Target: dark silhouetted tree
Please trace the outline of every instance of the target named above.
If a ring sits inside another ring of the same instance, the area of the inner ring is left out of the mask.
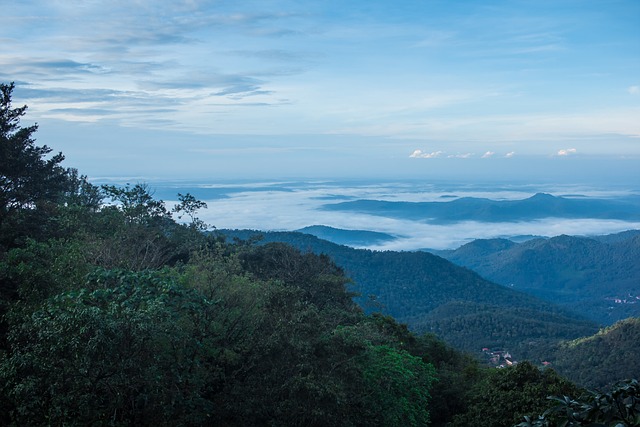
[[[42,224],[41,217],[46,216],[48,204],[59,201],[67,187],[67,171],[59,164],[65,159],[61,153],[48,157],[52,150],[45,145],[36,146],[33,135],[37,128],[36,124],[26,127],[20,127],[20,119],[26,112],[27,106],[14,108],[11,103],[14,84],[0,84],[0,243],[6,247],[13,245],[15,239],[26,233],[36,233]]]

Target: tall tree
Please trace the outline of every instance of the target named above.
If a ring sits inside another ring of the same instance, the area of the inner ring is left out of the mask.
[[[47,145],[37,146],[33,137],[38,127],[37,124],[25,127],[20,126],[20,120],[26,113],[27,106],[14,108],[11,103],[12,93],[16,85],[12,84],[0,84],[0,247],[12,246],[14,240],[28,230],[35,230],[38,223],[36,214],[45,209],[48,204],[58,201],[67,187],[67,171],[59,164],[65,159],[61,153],[49,156],[52,150]]]

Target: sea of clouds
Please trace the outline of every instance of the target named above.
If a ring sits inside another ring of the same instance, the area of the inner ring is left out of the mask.
[[[628,189],[600,189],[577,186],[493,185],[464,185],[453,183],[431,183],[401,182],[392,183],[315,181],[317,182],[255,182],[212,184],[202,183],[160,184],[156,187],[165,195],[189,192],[207,203],[208,208],[200,212],[199,217],[207,223],[219,229],[250,229],[268,231],[290,231],[313,225],[323,225],[341,229],[377,231],[394,235],[397,239],[368,247],[369,249],[384,250],[454,249],[472,240],[499,237],[577,235],[602,235],[640,228],[640,222],[613,220],[548,218],[531,221],[492,223],[467,221],[450,224],[431,224],[427,221],[402,220],[360,213],[323,210],[324,205],[349,200],[364,199],[413,202],[436,201],[447,202],[459,197],[477,197],[498,200],[514,200],[528,198],[538,192],[545,192],[557,196],[580,197],[615,198],[639,192]],[[176,202],[169,197],[164,197],[170,207]]]

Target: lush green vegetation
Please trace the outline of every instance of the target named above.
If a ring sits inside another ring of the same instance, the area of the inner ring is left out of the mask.
[[[217,230],[217,234],[246,240],[257,235],[261,236],[261,243],[285,242],[304,250],[327,255],[345,270],[354,281],[349,288],[362,295],[356,299],[368,312],[381,311],[405,323],[418,332],[432,332],[457,348],[472,353],[478,352],[484,347],[508,348],[517,360],[526,358],[542,361],[552,346],[562,340],[571,340],[597,332],[596,324],[533,296],[489,282],[470,270],[459,267],[435,255],[424,252],[385,252],[355,249],[330,243],[305,234],[289,232],[258,232],[246,230]]]
[[[542,413],[553,405],[545,397],[552,395],[575,395],[580,393],[579,389],[568,381],[560,377],[553,370],[546,370],[542,371],[528,362],[523,362],[511,368],[491,370],[472,386],[468,395],[468,405],[465,411],[454,416],[450,426],[455,427],[480,426],[487,427],[499,427],[513,425],[529,413]]]
[[[475,240],[453,251],[439,251],[438,254],[459,265],[464,266],[497,283],[535,295],[542,299],[556,303],[603,325],[609,325],[626,318],[640,316],[640,292],[637,286],[637,281],[640,274],[640,231],[635,230],[599,238],[590,238],[570,236],[559,236],[549,239],[538,238],[521,243],[515,243],[505,239]]]
[[[209,227],[197,218],[197,211],[205,205],[188,194],[179,196],[180,203],[171,211],[142,184],[96,188],[75,170],[62,168],[63,156],[34,143],[35,127],[19,127],[26,108],[11,107],[12,85],[1,85],[0,127],[0,425],[251,425],[358,426],[465,425],[477,411],[485,411],[482,396],[503,396],[511,401],[507,410],[498,410],[503,400],[495,400],[496,410],[485,412],[480,425],[506,425],[522,414],[544,412],[552,406],[546,394],[576,392],[575,387],[550,371],[541,371],[527,363],[503,370],[481,368],[476,360],[451,348],[433,334],[416,335],[387,315],[363,311],[354,301],[347,276],[330,257],[301,251],[283,243],[228,242],[216,234],[202,233]],[[436,279],[454,274],[457,268],[433,256],[415,274],[424,278],[430,270]],[[472,284],[485,291],[485,283],[468,271]],[[185,218],[186,223],[175,222],[174,216]],[[517,399],[506,391],[518,389]]]
[[[588,391],[576,399],[565,395],[549,397],[558,404],[538,416],[524,416],[525,420],[514,427],[617,427],[640,426],[640,385],[637,380],[628,380],[616,384],[608,393]]]
[[[33,137],[36,127],[22,128],[18,122],[26,110],[9,105],[13,85],[2,85],[0,188],[0,284],[3,325],[0,344],[0,393],[2,425],[423,425],[429,422],[430,393],[436,372],[414,337],[390,319],[364,315],[343,286],[349,280],[327,257],[305,254],[284,245],[257,247],[230,244],[201,232],[207,227],[195,215],[204,204],[189,195],[180,195],[180,202],[171,213],[162,202],[153,198],[145,185],[94,187],[75,172],[61,167],[62,154],[47,159],[50,149],[36,146]],[[183,225],[174,221],[171,214],[183,215],[191,221]]]
[[[593,323],[575,317],[545,301],[485,281],[468,270],[457,268],[437,257],[422,253],[376,252],[355,249],[330,243],[305,234],[282,232],[258,232],[246,230],[219,230],[215,232],[244,240],[260,234],[260,243],[283,241],[318,254],[327,254],[347,271],[355,282],[348,286],[364,295],[356,299],[370,312],[383,311],[408,324],[413,331],[433,333],[455,348],[477,355],[482,348],[506,348],[516,360],[528,360],[539,366],[550,362],[556,371],[585,387],[607,388],[617,381],[639,377],[637,356],[640,352],[636,320],[630,319],[613,328],[598,333]],[[478,241],[489,246],[488,251],[493,251],[501,241]],[[635,233],[626,233],[613,240],[623,242],[633,237]]]
[[[561,343],[552,351],[549,359],[556,370],[576,382],[589,388],[605,389],[612,386],[618,382],[630,378],[640,378],[640,318],[629,318],[601,330],[594,335]]]

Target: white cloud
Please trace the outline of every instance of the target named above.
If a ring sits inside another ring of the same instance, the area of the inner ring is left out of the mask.
[[[441,151],[437,151],[429,153],[425,153],[421,150],[420,149],[416,149],[409,157],[414,158],[435,158],[439,157],[444,153]]]
[[[572,155],[577,153],[577,150],[574,148],[570,148],[566,149],[562,149],[557,152],[557,155],[560,156],[567,156]]]
[[[16,105],[28,104],[30,121],[82,121],[84,126],[121,126],[131,132],[121,134],[134,146],[152,143],[139,140],[138,133],[153,130],[183,132],[173,140],[206,135],[287,135],[350,135],[411,141],[400,157],[433,158],[474,150],[477,158],[503,157],[507,150],[518,150],[518,156],[555,154],[560,146],[571,147],[572,141],[611,135],[617,139],[596,149],[616,155],[638,155],[640,146],[627,139],[640,136],[639,107],[607,94],[615,86],[622,97],[640,96],[640,83],[631,70],[603,71],[601,76],[586,75],[578,84],[571,77],[589,66],[557,51],[570,45],[559,23],[550,23],[546,15],[540,17],[512,5],[487,15],[483,5],[470,5],[469,11],[439,3],[411,2],[411,7],[398,8],[390,2],[376,2],[377,6],[363,11],[349,1],[335,11],[332,2],[294,2],[281,0],[250,2],[143,0],[81,1],[35,0],[24,2],[3,2],[4,25],[0,26],[0,81],[21,80],[15,92]],[[369,143],[363,157],[373,160],[384,157],[392,145]],[[615,64],[629,48],[595,52],[603,63]],[[598,45],[633,45],[623,30],[605,33],[611,39]],[[188,161],[158,156],[165,163],[158,168],[166,171]],[[409,151],[412,146],[438,140],[433,152]],[[590,18],[593,13],[587,7],[572,11],[571,19]],[[239,156],[235,163],[250,175],[257,172]],[[62,136],[48,145],[65,144],[72,136]],[[548,81],[547,90],[534,90],[537,81]],[[468,26],[466,17],[478,16],[478,25]],[[547,102],[551,99],[573,99],[572,103]],[[483,153],[477,148],[491,146],[496,152]],[[358,141],[343,145],[356,148]]]
[[[458,153],[460,154],[454,154],[446,156],[449,158],[469,158],[474,156],[474,153],[461,153],[463,154]]]
[[[512,158],[515,154],[515,152],[513,151],[508,153],[503,157],[508,158]]]
[[[496,152],[488,151],[482,155],[481,158],[488,158],[492,157],[495,153]]]
[[[497,200],[520,200],[540,191],[558,194],[578,192],[591,197],[612,197],[629,193],[594,190],[590,187],[526,187],[495,191],[470,187],[466,185],[449,187],[417,186],[413,183],[401,184],[376,184],[350,187],[327,181],[301,186],[297,183],[280,182],[228,184],[229,192],[223,197],[205,199],[209,207],[198,214],[200,218],[218,228],[240,228],[270,230],[294,230],[311,225],[322,224],[337,228],[368,230],[387,233],[403,237],[369,249],[384,250],[414,250],[422,248],[447,249],[457,248],[472,239],[524,235],[554,236],[563,234],[574,235],[595,235],[613,233],[640,227],[640,222],[629,222],[617,220],[585,219],[561,219],[555,218],[530,221],[487,224],[475,221],[466,221],[453,224],[432,224],[422,221],[402,220],[354,212],[322,210],[324,204],[345,200],[364,199],[423,202],[428,201],[443,201],[442,196],[454,194],[459,197],[485,197]],[[211,185],[224,191],[224,185]],[[175,202],[167,201],[171,208]]]

